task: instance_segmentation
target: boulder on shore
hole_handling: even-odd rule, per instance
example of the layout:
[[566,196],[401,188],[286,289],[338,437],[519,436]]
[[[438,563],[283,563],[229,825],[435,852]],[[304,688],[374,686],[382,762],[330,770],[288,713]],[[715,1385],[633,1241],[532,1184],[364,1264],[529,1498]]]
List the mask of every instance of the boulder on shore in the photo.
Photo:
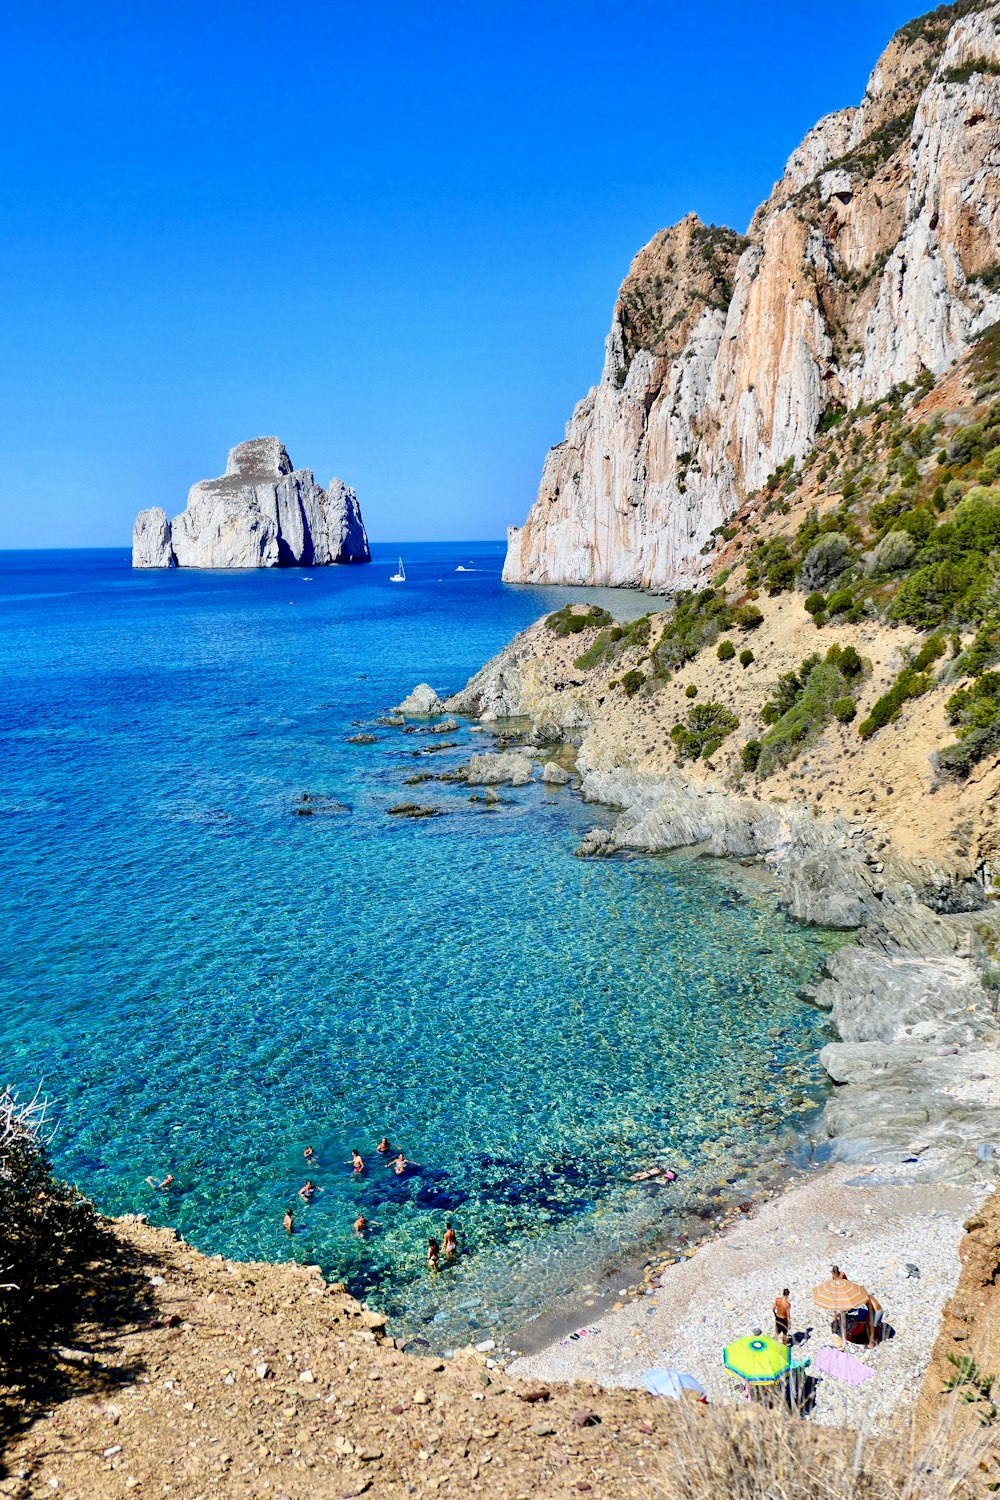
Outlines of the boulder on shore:
[[541,778],[544,783],[551,785],[565,785],[572,780],[571,773],[554,761],[549,761],[542,767]]
[[355,492],[336,477],[324,491],[310,470],[294,470],[286,449],[276,437],[264,437],[240,444],[230,450],[225,475],[195,484],[189,492],[186,508],[171,521],[160,506],[140,511],[134,526],[132,563],[135,568],[195,567],[200,568],[252,568],[370,562],[368,541]]

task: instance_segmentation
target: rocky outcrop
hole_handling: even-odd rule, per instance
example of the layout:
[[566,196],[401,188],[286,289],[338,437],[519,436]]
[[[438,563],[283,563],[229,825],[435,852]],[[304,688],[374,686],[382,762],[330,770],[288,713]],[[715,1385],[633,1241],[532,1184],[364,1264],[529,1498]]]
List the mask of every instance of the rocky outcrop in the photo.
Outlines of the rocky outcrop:
[[171,521],[159,506],[142,511],[136,519],[133,540],[133,567],[257,568],[287,566],[313,566],[371,561],[368,542],[355,492],[335,477],[326,491],[317,483],[311,470],[294,470],[288,453],[276,437],[247,441],[230,450],[225,475],[197,483],[190,489],[186,509]]
[[504,578],[518,582],[558,582],[665,587],[694,580],[716,529],[782,464],[798,465],[812,444],[825,411],[877,398],[898,383],[946,370],[978,331],[1000,318],[996,270],[1000,262],[1000,5],[987,2],[956,18],[957,7],[942,8],[896,34],[871,76],[861,105],[825,117],[794,152],[768,200],[755,214],[746,238],[688,217],[655,237],[637,256],[618,295],[600,382],[576,408],[561,442],[547,458],[537,499],[523,527],[510,529]]
[[444,706],[435,690],[428,683],[421,683],[416,686],[393,711],[397,714],[412,717],[426,717],[439,715],[443,712]]

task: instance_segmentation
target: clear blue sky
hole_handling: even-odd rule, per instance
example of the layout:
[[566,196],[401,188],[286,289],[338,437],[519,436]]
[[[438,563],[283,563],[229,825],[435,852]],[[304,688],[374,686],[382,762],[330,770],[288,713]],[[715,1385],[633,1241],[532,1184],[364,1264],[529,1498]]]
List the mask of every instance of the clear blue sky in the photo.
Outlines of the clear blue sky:
[[373,539],[496,538],[530,506],[546,449],[560,438],[573,404],[598,377],[615,292],[632,256],[655,231],[688,211],[742,229],[803,133],[822,113],[855,101],[891,32],[922,7],[900,0],[690,3],[566,0],[319,4],[44,3],[5,9],[0,354],[4,462],[0,471],[0,547],[126,544],[136,509],[154,502],[179,511],[192,481],[221,472],[229,445],[272,432],[325,484],[335,472],[356,487]]

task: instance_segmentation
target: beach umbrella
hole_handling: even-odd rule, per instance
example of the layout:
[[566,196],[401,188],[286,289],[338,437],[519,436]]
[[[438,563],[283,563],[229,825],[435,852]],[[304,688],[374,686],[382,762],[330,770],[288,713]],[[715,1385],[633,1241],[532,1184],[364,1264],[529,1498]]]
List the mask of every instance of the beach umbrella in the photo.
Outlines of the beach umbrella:
[[691,1376],[674,1368],[653,1367],[643,1372],[640,1378],[646,1390],[653,1394],[679,1399],[683,1391],[691,1391],[700,1396],[704,1395],[703,1387]]
[[841,1277],[832,1278],[812,1289],[813,1300],[819,1308],[839,1313],[840,1336],[846,1343],[846,1312],[864,1304],[868,1295],[866,1289],[861,1285]]
[[732,1374],[750,1383],[772,1383],[788,1373],[791,1367],[791,1347],[765,1336],[746,1336],[723,1349],[723,1362],[726,1369]]

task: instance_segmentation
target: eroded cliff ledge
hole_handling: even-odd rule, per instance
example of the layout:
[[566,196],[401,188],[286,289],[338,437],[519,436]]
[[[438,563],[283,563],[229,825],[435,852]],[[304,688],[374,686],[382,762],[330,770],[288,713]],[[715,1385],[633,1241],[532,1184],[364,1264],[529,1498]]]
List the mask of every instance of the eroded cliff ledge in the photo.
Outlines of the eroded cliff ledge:
[[780,181],[755,215],[745,238],[689,217],[655,236],[635,259],[618,295],[600,383],[577,405],[562,441],[548,454],[537,499],[523,527],[510,529],[504,576],[510,582],[669,586],[693,582],[715,531],[776,469],[802,461],[828,413],[875,399],[926,370],[938,375],[954,362],[977,332],[1000,318],[1000,4],[965,0],[910,23],[896,34],[872,73],[862,103],[822,118],[791,156]]
[[189,492],[186,509],[171,521],[159,506],[140,511],[134,525],[132,567],[252,568],[370,562],[368,541],[355,492],[336,477],[325,491],[309,469],[295,470],[285,447],[275,436],[243,442],[230,450],[224,476],[196,483]]

